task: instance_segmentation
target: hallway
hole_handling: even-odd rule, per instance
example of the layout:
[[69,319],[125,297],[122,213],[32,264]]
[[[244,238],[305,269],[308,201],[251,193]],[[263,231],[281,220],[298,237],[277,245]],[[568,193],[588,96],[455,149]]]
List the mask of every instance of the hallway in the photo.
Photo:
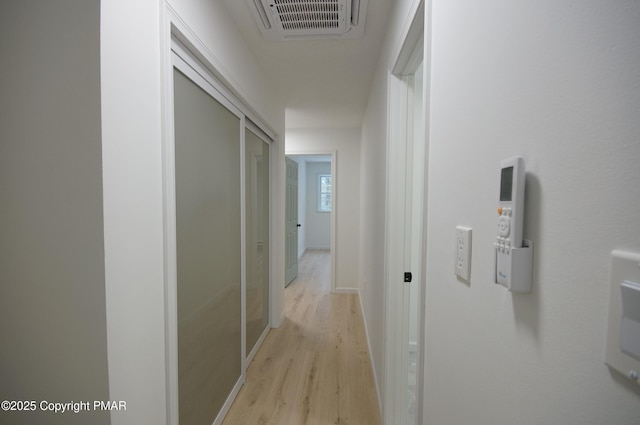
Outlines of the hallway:
[[[620,276],[621,261],[637,274],[640,261],[640,0],[557,0],[520,2],[459,0],[58,0],[0,2],[0,51],[4,52],[0,122],[0,396],[10,407],[0,412],[1,425],[298,425],[302,424],[395,425],[640,425],[640,358],[621,344],[622,324],[637,323],[624,310],[636,296],[624,282],[640,282],[640,276]],[[330,272],[325,252],[308,251],[296,281],[285,290],[287,230],[287,155],[332,156],[332,204]],[[520,225],[533,260],[520,264],[518,250],[505,262],[532,290],[517,293],[496,282],[504,220],[495,208],[507,197],[509,172],[502,161],[522,157],[525,184]],[[358,30],[321,38],[269,38],[263,31],[285,27],[272,19],[277,4],[334,3],[341,29]],[[92,401],[127,409],[69,409],[79,401]],[[207,421],[180,420],[192,405],[203,411]],[[312,225],[301,221],[300,249],[329,247],[310,244],[305,231]],[[251,363],[244,361],[257,336],[265,342]],[[301,173],[309,187],[322,182],[315,173]],[[198,331],[181,332],[211,312]],[[197,291],[185,298],[183,290],[190,283]],[[40,401],[67,406],[63,413]],[[304,207],[318,212],[317,198]],[[233,303],[216,300],[233,292]],[[228,371],[228,383],[217,377]]]
[[247,371],[247,380],[222,425],[261,424],[285,425],[322,424],[358,424],[376,425],[380,423],[379,411],[359,301],[356,294],[330,294],[329,250],[308,250],[299,261],[299,275],[285,291],[285,320],[280,328],[271,330]]

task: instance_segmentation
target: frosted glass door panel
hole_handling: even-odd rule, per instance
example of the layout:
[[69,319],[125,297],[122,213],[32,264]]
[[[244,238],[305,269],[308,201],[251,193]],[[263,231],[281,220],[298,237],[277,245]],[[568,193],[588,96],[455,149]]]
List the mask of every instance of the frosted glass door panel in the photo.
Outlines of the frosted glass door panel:
[[177,271],[178,355],[179,416],[181,425],[208,425],[212,423],[241,375],[241,264],[240,119],[180,72],[174,69],[175,127],[175,144]]
[[246,284],[246,345],[247,355],[251,352],[268,324],[269,312],[269,145],[252,132],[246,128],[245,133],[245,145],[246,161],[245,165],[246,203],[246,247],[247,251]]

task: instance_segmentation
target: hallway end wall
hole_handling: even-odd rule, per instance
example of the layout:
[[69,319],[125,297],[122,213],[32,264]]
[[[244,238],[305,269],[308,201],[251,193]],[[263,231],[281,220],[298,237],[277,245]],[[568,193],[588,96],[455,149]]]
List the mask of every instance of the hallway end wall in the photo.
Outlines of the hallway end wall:
[[337,205],[336,216],[336,289],[354,290],[358,288],[358,260],[359,256],[358,235],[359,228],[358,223],[360,207],[359,202],[360,170],[360,128],[346,128],[344,129],[286,129],[286,146],[287,152],[299,154],[336,151],[336,175],[337,187],[336,199]]

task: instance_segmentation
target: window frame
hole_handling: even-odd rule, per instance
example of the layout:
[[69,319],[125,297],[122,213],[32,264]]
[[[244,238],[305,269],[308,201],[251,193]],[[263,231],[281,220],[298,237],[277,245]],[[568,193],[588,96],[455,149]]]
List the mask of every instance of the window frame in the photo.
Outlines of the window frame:
[[[331,213],[333,209],[333,180],[331,174],[322,173],[317,175],[317,194],[316,211],[322,213]],[[322,194],[328,194],[330,199],[329,206],[328,210],[322,207]],[[330,179],[330,191],[322,191],[322,180],[327,177]]]

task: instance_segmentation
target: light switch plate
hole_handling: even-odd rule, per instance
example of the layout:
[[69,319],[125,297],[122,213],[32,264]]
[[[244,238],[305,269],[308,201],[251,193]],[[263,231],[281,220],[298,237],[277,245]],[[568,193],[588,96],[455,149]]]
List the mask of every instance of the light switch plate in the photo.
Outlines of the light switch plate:
[[458,226],[456,228],[456,238],[455,245],[456,249],[455,264],[455,274],[462,279],[470,282],[471,260],[471,239],[472,229],[468,227]]
[[623,296],[625,296],[626,309],[625,314],[625,320],[629,320],[640,312],[629,310],[629,305],[633,305],[629,296],[634,294],[629,292],[629,283],[640,283],[640,254],[621,251],[613,251],[611,261],[610,289],[609,298],[609,312],[606,343],[605,363],[612,368],[638,384],[640,384],[640,360],[631,355],[627,344],[622,344]]

